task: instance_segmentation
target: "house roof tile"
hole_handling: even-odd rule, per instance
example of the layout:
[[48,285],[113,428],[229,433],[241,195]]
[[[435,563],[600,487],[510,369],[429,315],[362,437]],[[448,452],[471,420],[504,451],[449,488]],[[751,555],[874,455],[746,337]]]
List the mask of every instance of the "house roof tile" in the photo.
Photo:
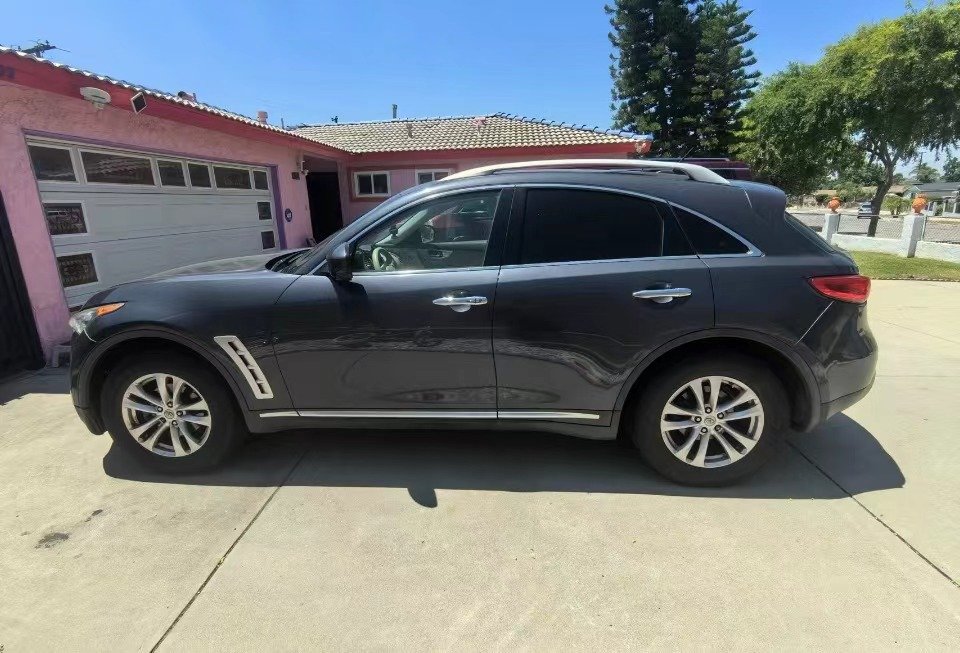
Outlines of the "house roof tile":
[[632,146],[645,137],[633,134],[565,124],[501,113],[486,116],[474,117],[446,117],[332,124],[308,125],[293,128],[294,133],[349,152],[358,153],[442,150],[463,150],[520,147],[537,147],[604,144],[622,144]]

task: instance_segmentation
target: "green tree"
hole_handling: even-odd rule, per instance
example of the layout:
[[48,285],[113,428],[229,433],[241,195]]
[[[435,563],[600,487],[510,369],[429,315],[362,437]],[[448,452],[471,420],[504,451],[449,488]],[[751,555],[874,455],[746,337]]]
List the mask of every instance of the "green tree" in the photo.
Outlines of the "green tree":
[[681,156],[695,144],[693,133],[699,115],[692,103],[693,72],[698,32],[691,6],[696,0],[616,0],[613,6],[604,6],[610,17],[611,30],[609,37],[615,53],[611,55],[611,75],[613,79],[612,106],[615,126],[639,133],[654,134],[653,152],[662,156]]
[[696,19],[699,35],[695,61],[692,100],[700,109],[696,130],[699,151],[703,154],[726,156],[730,154],[741,128],[741,107],[751,96],[758,83],[759,71],[749,69],[757,63],[752,51],[745,46],[757,36],[747,21],[752,12],[742,10],[737,0],[705,0],[696,10]]
[[833,161],[839,160],[843,147],[835,140],[823,139],[818,136],[818,114],[821,110],[815,92],[815,72],[812,66],[792,62],[786,69],[765,79],[756,94],[745,108],[743,127],[733,154],[750,163],[757,178],[777,186],[789,194],[803,195],[826,186]]
[[[884,176],[871,201],[876,213],[894,180],[896,166],[915,158],[922,149],[942,150],[960,138],[960,0],[949,0],[944,4],[910,11],[902,17],[865,26],[828,49],[822,59],[809,67],[795,64],[765,83],[747,107],[743,136],[752,140],[740,150],[760,173],[773,181],[791,176],[789,164],[796,161],[804,164],[793,172],[795,179],[788,192],[795,193],[797,185],[811,191],[816,177],[838,167],[839,160],[854,150],[883,166]],[[872,219],[868,233],[875,234],[877,221]]]
[[930,165],[920,162],[912,169],[911,174],[914,181],[919,184],[930,183],[937,182],[940,178],[940,173]]
[[948,154],[943,169],[942,180],[948,182],[960,182],[960,159],[956,158],[951,154]]
[[838,182],[848,182],[860,186],[877,186],[884,182],[885,171],[882,165],[869,161],[858,149],[850,149],[846,156],[840,156],[840,164],[836,173]]

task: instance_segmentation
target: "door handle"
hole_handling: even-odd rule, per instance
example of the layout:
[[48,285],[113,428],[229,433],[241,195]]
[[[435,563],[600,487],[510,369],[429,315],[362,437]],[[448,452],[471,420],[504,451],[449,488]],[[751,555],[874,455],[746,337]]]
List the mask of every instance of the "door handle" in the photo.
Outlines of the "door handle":
[[462,296],[447,295],[434,299],[432,303],[436,305],[449,307],[456,312],[464,312],[468,310],[473,306],[483,305],[487,304],[487,298],[483,296]]
[[651,289],[636,291],[632,293],[633,297],[639,299],[647,299],[659,304],[663,304],[671,302],[676,298],[682,298],[692,296],[692,290],[688,288],[660,288],[658,289]]

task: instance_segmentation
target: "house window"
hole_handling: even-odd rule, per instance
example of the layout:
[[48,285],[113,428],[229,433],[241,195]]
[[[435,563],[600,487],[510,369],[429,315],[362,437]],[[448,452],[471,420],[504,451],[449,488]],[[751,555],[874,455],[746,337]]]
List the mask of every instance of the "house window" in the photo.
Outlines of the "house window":
[[70,150],[62,148],[48,147],[36,145],[29,145],[29,151],[37,181],[62,181],[73,182],[77,181],[71,157]]
[[76,254],[59,256],[57,258],[58,270],[64,287],[68,287],[98,282],[98,279],[94,261],[91,253]]
[[221,189],[251,189],[251,183],[249,170],[245,169],[214,166],[214,174],[217,187]]
[[416,170],[416,182],[418,185],[442,179],[451,174],[451,170],[447,169],[435,169],[431,170]]
[[354,192],[357,197],[385,197],[390,195],[389,172],[383,171],[376,171],[374,172],[360,172],[354,173]]
[[261,233],[262,249],[266,250],[275,248],[275,236],[273,231],[262,231]]
[[158,160],[157,163],[162,186],[176,186],[183,187],[186,185],[184,172],[182,163],[175,161]]
[[260,190],[268,190],[268,183],[267,172],[259,170],[253,170],[253,178],[254,188]]
[[132,185],[155,185],[154,177],[150,159],[109,153],[92,152],[82,151],[81,156],[87,182]]
[[78,203],[44,203],[44,212],[49,231],[52,236],[80,234],[87,233],[86,225],[82,205]]
[[204,164],[188,163],[188,170],[192,187],[211,188],[211,181],[209,167]]
[[258,215],[259,220],[271,220],[272,218],[271,203],[267,201],[262,201],[258,202],[257,201]]

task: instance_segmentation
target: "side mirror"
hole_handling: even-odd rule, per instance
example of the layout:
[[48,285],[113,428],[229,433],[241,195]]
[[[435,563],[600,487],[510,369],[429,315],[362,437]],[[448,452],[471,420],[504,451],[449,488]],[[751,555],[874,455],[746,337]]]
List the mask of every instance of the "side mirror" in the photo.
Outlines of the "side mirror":
[[349,282],[352,278],[352,258],[350,246],[346,243],[342,243],[334,248],[326,258],[327,263],[331,277],[338,282]]

